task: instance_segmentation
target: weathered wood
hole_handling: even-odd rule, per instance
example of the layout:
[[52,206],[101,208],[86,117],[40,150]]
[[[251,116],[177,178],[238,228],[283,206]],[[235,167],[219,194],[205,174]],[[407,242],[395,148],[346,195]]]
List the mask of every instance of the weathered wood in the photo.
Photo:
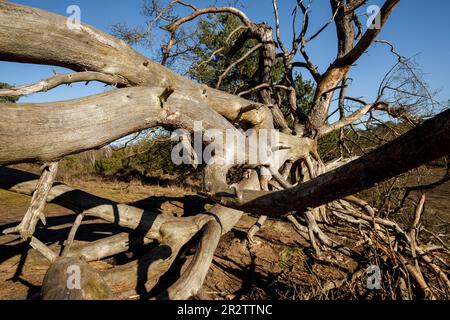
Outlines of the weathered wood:
[[[274,156],[256,165],[263,175],[267,172],[288,190],[269,193],[260,190],[255,170],[239,184],[228,186],[226,176],[238,151],[226,148],[219,151],[204,171],[206,189],[219,202],[227,206],[215,205],[209,214],[201,214],[194,217],[168,217],[99,198],[62,185],[48,186],[45,193],[37,193],[41,212],[45,200],[63,204],[77,212],[97,217],[128,228],[141,231],[143,244],[156,239],[160,245],[132,263],[99,273],[74,258],[58,259],[51,267],[44,282],[44,298],[97,299],[110,297],[110,291],[104,279],[115,285],[132,286],[134,290],[149,290],[170,267],[184,244],[203,228],[204,234],[194,260],[185,273],[164,293],[167,298],[187,298],[198,291],[204,280],[220,236],[238,222],[243,210],[270,215],[288,214],[293,211],[306,211],[308,229],[296,223],[300,233],[310,240],[319,255],[319,249],[313,237],[325,245],[348,255],[322,232],[316,222],[311,208],[370,187],[379,182],[444,155],[450,152],[448,111],[391,143],[334,171],[316,177],[314,164],[310,159],[311,154],[321,165],[316,149],[316,137],[346,126],[373,109],[368,104],[345,119],[343,111],[339,122],[325,126],[334,91],[345,85],[351,66],[373,42],[381,29],[368,29],[356,44],[354,24],[358,24],[353,11],[365,1],[330,0],[334,15],[328,24],[335,20],[338,39],[338,57],[322,77],[306,54],[304,45],[321,32],[323,28],[309,39],[304,39],[308,26],[308,10],[300,1],[297,5],[303,11],[304,21],[300,36],[293,41],[293,49],[289,55],[280,40],[277,8],[274,0],[278,42],[284,54],[286,90],[290,90],[289,101],[292,111],[297,108],[292,71],[299,44],[305,63],[296,63],[309,69],[317,83],[317,89],[309,116],[298,113],[298,122],[294,126],[299,134],[313,137],[309,139],[283,135],[280,145],[270,145],[268,149],[282,154],[276,161]],[[50,104],[0,104],[0,165],[31,161],[55,161],[67,155],[102,146],[130,133],[160,125],[170,128],[184,128],[193,133],[195,121],[203,121],[204,129],[235,130],[234,126],[238,121],[256,129],[273,128],[274,120],[287,134],[291,131],[285,119],[274,100],[272,69],[276,58],[276,48],[271,28],[264,24],[255,24],[237,12],[215,8],[198,9],[190,5],[194,13],[178,22],[189,21],[206,12],[228,12],[237,15],[262,44],[259,70],[261,83],[268,86],[260,87],[260,99],[267,107],[195,83],[143,57],[123,42],[84,24],[68,29],[66,18],[40,10],[0,1],[0,60],[63,66],[78,71],[74,76],[62,75],[14,90],[13,95],[31,93],[87,77],[122,86],[134,86],[138,88],[118,90],[101,95]],[[77,258],[98,259],[127,250],[132,244],[121,234],[94,243],[75,253]],[[304,159],[312,180],[291,188],[279,171],[286,161],[297,164]],[[31,195],[37,181],[20,181],[10,169],[0,168],[0,173],[6,173],[6,180],[0,182],[6,189]],[[78,264],[82,271],[82,287],[72,292],[67,285],[67,266]],[[399,0],[385,0],[381,13],[381,24],[384,24]],[[448,284],[448,279],[421,249],[417,248],[418,255]],[[360,219],[375,224],[381,219],[374,217],[374,211],[362,201],[346,198],[365,208],[370,215]],[[30,243],[50,260],[55,259],[54,254],[34,237]],[[173,33],[164,54],[165,62],[175,39],[176,22],[167,28]],[[70,244],[81,221],[81,214],[68,238]],[[397,226],[410,244],[415,258],[413,241]],[[245,159],[258,150],[247,150]],[[341,90],[340,100],[345,99],[345,90]]]
[[76,247],[70,247],[69,250],[64,249],[63,256],[79,258],[87,262],[96,261],[122,253],[139,246],[151,243],[153,240],[141,236],[128,233],[120,233],[115,235],[94,241],[82,246]]
[[0,165],[24,162],[46,161],[58,159],[66,155],[100,147],[129,134],[147,128],[156,126],[161,107],[158,97],[162,89],[134,88],[113,91],[103,94],[62,102],[43,104],[0,104]]
[[[130,85],[161,86],[165,89],[170,88],[181,96],[213,109],[230,121],[241,121],[251,125],[255,128],[273,128],[273,118],[270,110],[264,106],[193,82],[141,56],[125,43],[82,23],[79,28],[67,28],[67,18],[40,10],[8,3],[0,3],[0,60],[60,65],[78,71],[89,71],[104,74],[106,78],[113,76],[124,80],[120,84]],[[88,123],[95,126],[103,133],[102,128],[110,134],[106,137],[92,129],[78,132],[71,137],[55,135],[62,141],[69,138],[69,143],[64,143],[64,150],[55,150],[56,138],[45,139],[48,145],[39,140],[33,151],[26,148],[31,145],[18,145],[16,149],[8,143],[15,139],[3,134],[5,142],[0,140],[0,145],[8,145],[9,158],[2,159],[0,150],[0,164],[9,164],[18,162],[43,160],[49,158],[55,159],[68,154],[99,147],[130,132],[130,127],[135,121],[127,116],[134,113],[140,120],[134,127],[134,131],[154,125],[143,125],[142,120],[146,118],[137,112],[136,101],[129,101],[129,110],[121,110],[128,115],[121,118],[131,120],[121,131],[114,127],[114,134],[105,128],[111,126],[109,121],[102,122],[99,109],[84,118],[99,119]],[[210,166],[207,170],[206,188],[212,191],[227,190],[224,177],[231,165],[227,166]],[[193,119],[210,120],[218,129],[218,123],[225,125],[224,121],[216,116],[203,115]],[[256,27],[262,33],[261,40],[266,39],[270,33],[270,29],[263,24]],[[46,118],[41,122],[56,126],[59,134],[62,126]],[[164,124],[180,127],[178,122],[172,120]],[[92,96],[90,102],[102,106],[103,101],[97,101]],[[57,119],[62,119],[67,113],[52,114]],[[51,33],[52,43],[42,40]],[[263,58],[264,70],[268,71],[266,64],[270,59]],[[115,119],[116,112],[108,110],[108,115]],[[11,25],[1,22],[14,19],[15,23]],[[299,150],[297,146],[289,145],[290,150]],[[73,133],[72,126],[68,126],[65,131]],[[294,145],[302,145],[304,141],[296,141]],[[180,118],[175,120],[186,119],[183,111]],[[232,127],[228,122],[227,126],[219,126],[219,128]],[[38,119],[31,117],[23,122]],[[75,135],[80,141],[72,141]],[[79,114],[84,113],[84,109],[80,108]],[[11,126],[4,130],[10,133]],[[269,76],[271,72],[265,72],[265,77]],[[93,142],[93,137],[97,137],[97,143]],[[273,38],[270,43],[274,50]],[[124,100],[116,102],[124,105]],[[75,103],[83,105],[82,100]],[[38,105],[28,106],[32,109]],[[102,99],[109,100],[105,95]],[[10,115],[3,119],[9,120]],[[37,136],[44,138],[41,133]],[[20,41],[14,40],[20,37]],[[274,57],[274,51],[270,55]]]
[[[302,211],[310,207],[316,207],[372,187],[378,183],[439,158],[450,154],[450,109],[420,125],[402,136],[362,157],[323,175],[290,189],[269,193],[261,191],[243,191],[238,199],[232,196],[224,197],[217,196],[217,200],[223,205],[230,206],[248,212],[273,215],[287,214],[296,211]],[[267,208],[272,208],[268,212]]]
[[[200,122],[205,133],[209,130],[221,131],[225,138],[227,132],[234,132],[235,136],[245,140],[244,135],[222,116],[210,108],[201,100],[189,96],[188,92],[180,90],[174,92],[163,101],[160,98],[167,88],[157,87],[136,87],[116,90],[103,94],[68,101],[39,104],[5,104],[0,107],[0,165],[26,162],[55,160],[64,156],[103,146],[131,133],[148,128],[159,126],[170,128],[182,128],[194,133],[196,122]],[[205,139],[209,140],[209,147],[215,151],[214,160],[209,163],[205,171],[205,188],[212,192],[227,191],[226,175],[233,165],[246,163],[252,155],[258,154],[257,146],[249,143],[242,157],[237,155],[243,152],[234,146],[215,139],[211,136],[205,135]],[[286,160],[296,161],[315,151],[315,141],[280,133],[279,146],[267,147],[276,150],[272,152],[275,160],[275,153],[284,153]],[[278,168],[284,163],[277,163]]]
[[64,84],[71,84],[77,82],[82,82],[97,81],[113,85],[126,84],[126,80],[120,77],[120,76],[104,74],[103,73],[93,72],[85,71],[87,72],[81,72],[66,74],[62,74],[56,75],[50,78],[42,80],[38,82],[28,85],[20,86],[12,88],[0,90],[0,96],[20,96],[27,95],[43,91],[47,91]]
[[[217,201],[224,206],[236,208],[248,212],[273,215],[288,214],[289,212],[305,210],[309,207],[316,207],[369,188],[377,183],[405,172],[443,156],[450,154],[450,109],[426,122],[397,139],[362,157],[332,171],[324,174],[312,180],[289,189],[270,193],[259,191],[243,190],[237,198],[235,194],[224,195],[219,193],[215,195]],[[271,212],[267,212],[267,208],[271,208]]]
[[[141,86],[172,87],[175,91],[182,90],[189,93],[185,96],[190,96],[200,99],[210,107],[233,122],[241,115],[242,111],[255,103],[233,95],[199,84],[179,75],[139,54],[124,42],[85,24],[81,24],[80,29],[68,29],[67,24],[67,18],[62,16],[37,9],[7,2],[0,2],[0,60],[61,66],[77,71],[93,71],[118,76],[126,80],[130,85]],[[266,118],[262,122],[272,123],[270,111],[265,108]],[[256,115],[254,111],[249,111],[256,124],[261,115]]]
[[[192,233],[190,234],[182,231],[180,222],[167,223],[161,226],[159,233],[169,235],[161,241],[159,246],[141,257],[138,261],[134,261],[107,271],[102,272],[103,277],[112,285],[119,285],[124,288],[130,288],[129,295],[135,294],[142,290],[150,290],[157,282],[160,277],[168,270],[181,249],[181,246],[194,236],[205,224],[211,221],[217,221],[220,225],[221,234],[214,235],[219,236],[230,231],[243,215],[242,211],[224,207],[216,204],[209,212],[208,219],[204,219],[194,225],[191,223]],[[256,172],[252,171],[248,178],[241,183],[242,188],[258,190],[259,186],[259,182]],[[215,237],[207,236],[210,240]],[[194,285],[197,286],[199,283],[195,281]],[[192,276],[185,278],[192,280]]]
[[81,225],[84,218],[84,214],[83,212],[79,214],[78,214],[71,228],[68,236],[64,244],[64,246],[63,251],[61,255],[63,256],[67,256],[67,254],[70,250],[72,246],[75,239],[76,234],[78,230]]
[[57,254],[53,252],[50,248],[43,243],[41,241],[34,237],[32,237],[30,242],[30,246],[37,251],[43,255],[46,259],[52,263],[53,262],[57,259]]
[[196,295],[202,286],[205,279],[221,236],[222,234],[221,225],[216,221],[213,220],[205,225],[203,236],[199,243],[196,254],[187,269],[175,283],[156,298],[157,299],[184,300]]
[[74,258],[58,258],[50,267],[47,272],[44,279],[41,294],[43,300],[103,300],[112,298],[111,289],[99,273],[85,262]]
[[[157,126],[166,126],[170,128],[183,128],[192,132],[194,128],[194,121],[201,121],[204,130],[212,129],[221,130],[235,130],[232,124],[216,112],[197,99],[188,97],[187,93],[182,91],[173,93],[166,101],[162,102],[159,97],[167,89],[162,87],[138,87],[115,90],[107,93],[67,101],[39,104],[0,104],[0,165],[23,162],[44,161],[57,159],[67,155],[103,146],[131,133]],[[236,134],[241,135],[237,130]]]
[[[68,186],[60,183],[55,183],[49,193],[46,202],[55,203],[75,212],[83,212],[87,216],[93,216],[129,229],[141,231],[149,239],[161,240],[160,228],[164,223],[172,221],[186,221],[186,219],[159,214],[150,210],[146,210],[108,200]],[[38,176],[27,172],[5,167],[0,167],[0,188],[21,194],[32,196],[38,182]],[[192,217],[193,220],[202,218],[201,216],[196,218]]]

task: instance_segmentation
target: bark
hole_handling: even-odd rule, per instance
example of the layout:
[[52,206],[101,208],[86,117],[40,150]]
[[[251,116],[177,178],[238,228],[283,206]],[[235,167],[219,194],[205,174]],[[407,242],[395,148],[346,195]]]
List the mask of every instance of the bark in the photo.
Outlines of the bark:
[[103,94],[67,101],[42,104],[0,104],[0,165],[28,162],[56,160],[67,155],[101,147],[129,134],[148,128],[160,125],[172,128],[183,128],[193,130],[193,121],[202,121],[205,129],[215,128],[219,130],[235,129],[228,121],[205,105],[186,97],[187,93],[176,92],[163,103],[160,98],[166,88],[156,87],[151,88],[143,87],[116,90]]
[[[369,188],[375,184],[441,157],[450,154],[450,109],[431,119],[397,139],[362,157],[312,180],[287,190],[269,193],[257,191],[242,190],[237,198],[235,193],[224,196],[220,194],[215,195],[216,199],[223,205],[241,209],[248,212],[267,214],[267,207],[272,208],[270,214],[275,215],[304,210],[309,207],[316,207]],[[20,182],[24,182],[18,173],[9,168],[0,168],[0,174],[5,177],[0,181],[0,186],[5,189],[20,190]],[[110,221],[116,221],[113,214],[111,218],[112,207],[110,201],[100,199],[89,205],[87,209],[92,208],[95,215]],[[62,199],[68,201],[74,208],[79,208],[81,203],[86,207],[86,202],[77,202],[76,192],[70,198]],[[134,219],[123,218],[123,225],[136,228],[140,223]],[[67,191],[67,187],[55,186],[50,193],[57,192],[58,188]],[[127,208],[118,204],[117,208],[127,214]],[[29,194],[35,189],[35,184],[27,187]],[[83,192],[77,196],[83,198]],[[61,201],[60,197],[56,199],[57,203]],[[138,216],[143,216],[141,211]],[[273,206],[274,202],[278,206]]]
[[[305,210],[309,207],[316,207],[372,187],[378,183],[439,158],[450,154],[450,109],[425,122],[402,136],[362,157],[323,175],[290,189],[270,193],[250,191],[243,191],[239,198],[229,197],[216,197],[222,205],[238,208],[247,212],[276,215]],[[267,213],[268,207],[272,209]]]

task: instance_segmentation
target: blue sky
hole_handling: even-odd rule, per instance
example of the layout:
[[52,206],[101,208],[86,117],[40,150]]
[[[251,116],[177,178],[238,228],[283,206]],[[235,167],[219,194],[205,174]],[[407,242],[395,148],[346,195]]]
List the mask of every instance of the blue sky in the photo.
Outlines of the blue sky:
[[[402,0],[392,15],[379,37],[395,44],[398,51],[403,55],[409,57],[413,56],[423,72],[427,81],[433,89],[441,90],[437,100],[444,101],[450,100],[450,82],[448,78],[450,71],[450,0],[432,0],[425,2],[421,0]],[[135,25],[141,24],[145,22],[140,15],[142,0],[129,0],[125,1],[113,0],[11,0],[14,2],[47,10],[65,16],[67,7],[74,4],[80,6],[82,22],[92,25],[104,31],[109,32],[112,24],[119,22]],[[370,101],[376,93],[380,81],[384,74],[392,67],[396,60],[384,45],[374,45],[357,63],[350,75],[354,80],[348,94],[357,97],[363,97]],[[0,62],[0,82],[6,82],[16,85],[26,84],[51,76],[54,69],[60,72],[68,72],[67,70],[45,66]],[[88,86],[81,84],[75,84],[70,87],[64,86],[51,91],[22,98],[22,102],[38,102],[64,100],[104,91],[105,87],[100,84],[92,84]],[[336,42],[333,24],[320,37],[309,44],[308,51],[313,61],[321,71],[325,70],[336,55]],[[250,18],[256,22],[274,23],[272,4],[272,0],[244,0],[244,10]],[[312,7],[310,29],[310,34],[316,30],[331,17],[328,0],[315,0]],[[291,16],[293,0],[279,0],[281,27],[284,41],[288,47],[291,40]],[[152,58],[152,50],[138,47],[135,49]],[[207,0],[191,1],[201,7],[214,2]],[[381,5],[383,1],[369,0],[369,4]],[[220,5],[224,1],[215,1]]]

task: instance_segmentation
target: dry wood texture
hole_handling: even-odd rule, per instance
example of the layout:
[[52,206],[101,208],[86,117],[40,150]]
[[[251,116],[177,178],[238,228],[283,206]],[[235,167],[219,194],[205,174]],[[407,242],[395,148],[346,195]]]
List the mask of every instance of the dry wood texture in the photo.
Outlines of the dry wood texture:
[[[310,6],[298,0],[292,15],[295,30],[297,14],[302,14],[301,33],[295,33],[290,51],[282,41],[277,0],[272,0],[275,17],[274,31],[268,24],[252,22],[241,10],[231,7],[198,7],[175,0],[164,8],[154,7],[155,18],[144,35],[161,19],[169,23],[163,28],[170,33],[170,40],[163,48],[162,66],[139,54],[123,41],[85,24],[68,29],[66,17],[0,0],[0,60],[58,66],[72,69],[74,73],[59,75],[20,87],[0,90],[0,96],[17,96],[50,90],[60,85],[83,81],[99,81],[114,87],[105,93],[66,101],[47,103],[0,103],[0,188],[32,197],[30,208],[21,224],[7,232],[18,233],[52,263],[44,281],[42,297],[46,299],[111,299],[111,286],[121,286],[124,290],[121,297],[148,294],[168,271],[191,240],[197,242],[196,253],[184,273],[169,287],[152,295],[158,299],[187,299],[199,293],[222,235],[231,230],[245,212],[260,214],[259,224],[249,230],[249,245],[255,245],[253,237],[269,216],[285,216],[311,245],[315,260],[336,264],[322,253],[328,249],[360,261],[361,265],[367,264],[354,248],[349,248],[328,236],[321,228],[332,221],[348,224],[364,246],[372,245],[370,249],[388,252],[386,260],[402,270],[399,282],[405,284],[405,275],[411,276],[419,293],[431,298],[437,297],[420,270],[425,266],[438,275],[439,283],[448,290],[450,285],[441,264],[435,263],[436,256],[417,244],[418,231],[407,233],[396,223],[376,216],[378,212],[353,194],[434,160],[450,154],[450,109],[427,120],[405,134],[363,156],[323,163],[317,150],[319,137],[340,130],[340,147],[344,148],[343,129],[377,110],[418,125],[402,105],[396,109],[380,95],[372,104],[346,95],[349,72],[355,63],[373,43],[400,0],[386,0],[379,13],[380,26],[363,31],[356,10],[367,2],[358,0],[330,1],[332,18],[308,38]],[[183,129],[193,135],[196,121],[201,121],[206,140],[202,143],[216,152],[203,169],[203,195],[217,202],[211,209],[194,216],[177,217],[118,203],[54,182],[59,160],[68,155],[99,148],[128,135],[150,128]],[[183,25],[205,15],[226,14],[236,16],[241,23],[228,37],[241,32],[226,55],[229,63],[217,80],[216,89],[197,83],[164,67],[179,39],[177,33]],[[62,254],[58,256],[33,235],[39,218],[44,222],[43,208],[48,201],[78,213]],[[306,45],[321,34],[333,21],[336,25],[337,55],[321,75],[306,51]],[[138,233],[122,233],[73,248],[77,231],[85,216],[92,216]],[[234,95],[218,90],[234,68],[256,55],[258,63],[254,86]],[[299,108],[293,68],[305,68],[316,82],[310,110]],[[88,263],[128,251],[136,245],[147,246],[149,250],[131,262],[98,272]],[[251,128],[253,133],[276,129],[280,131],[278,140],[265,143],[265,155],[255,163],[249,160],[262,148],[249,143],[255,136],[243,134],[243,128]],[[245,141],[246,150],[220,143],[208,129],[233,133]],[[48,166],[40,177],[3,166],[28,162],[46,162]],[[68,290],[66,268],[77,265],[82,274],[81,288]],[[339,90],[339,121],[328,123],[331,101]],[[229,170],[238,165],[245,169],[238,183],[228,183]],[[179,4],[192,11],[185,17],[166,14]],[[278,59],[282,59],[283,73],[279,82],[275,84],[274,70]],[[347,116],[344,106],[347,100],[360,103],[360,107]],[[418,227],[425,198],[417,209],[413,229]],[[249,40],[257,42],[249,49],[245,46]],[[188,138],[183,138],[183,145],[190,147]],[[397,54],[400,64],[406,66],[406,62]],[[425,87],[416,78],[416,87]],[[305,61],[293,61],[298,55]],[[240,49],[248,50],[236,57]],[[254,102],[241,97],[253,97]]]

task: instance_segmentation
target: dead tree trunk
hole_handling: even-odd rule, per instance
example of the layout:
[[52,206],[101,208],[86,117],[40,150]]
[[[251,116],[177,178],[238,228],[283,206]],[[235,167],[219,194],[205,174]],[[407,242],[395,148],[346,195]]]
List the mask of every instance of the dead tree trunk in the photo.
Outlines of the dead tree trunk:
[[[178,26],[205,14],[225,13],[237,16],[252,37],[261,42],[255,49],[261,49],[259,72],[261,104],[199,84],[179,75],[139,54],[122,41],[84,24],[72,29],[67,27],[66,18],[40,10],[0,0],[0,60],[60,66],[74,70],[74,74],[60,75],[32,84],[0,91],[0,96],[15,96],[48,90],[62,84],[84,81],[100,81],[120,88],[102,94],[61,102],[33,104],[0,103],[0,166],[27,162],[52,162],[74,153],[99,148],[131,133],[162,126],[170,130],[181,128],[193,134],[195,121],[202,121],[204,131],[215,129],[222,133],[230,131],[250,145],[249,138],[236,128],[244,124],[256,130],[282,128],[279,139],[266,145],[266,158],[250,164],[250,157],[260,151],[257,146],[244,151],[219,143],[213,136],[204,143],[216,151],[204,170],[204,193],[218,203],[208,212],[191,217],[175,217],[140,209],[94,196],[42,177],[46,184],[45,192],[36,195],[37,206],[42,209],[46,202],[54,202],[79,214],[68,240],[68,246],[59,257],[27,231],[26,238],[32,237],[31,245],[53,262],[45,280],[43,294],[45,298],[69,298],[76,299],[109,298],[111,285],[123,285],[127,294],[136,293],[138,285],[150,291],[173,264],[183,246],[198,234],[200,238],[195,257],[184,273],[166,292],[165,298],[180,299],[195,295],[202,286],[221,235],[229,231],[240,219],[244,211],[264,215],[288,215],[301,235],[310,241],[318,259],[323,259],[320,248],[327,247],[345,255],[352,255],[355,251],[333,241],[321,230],[314,213],[322,213],[326,222],[325,204],[329,204],[329,211],[341,220],[358,227],[362,237],[378,239],[377,247],[392,246],[391,238],[380,231],[382,225],[396,235],[396,240],[413,247],[414,259],[432,269],[446,286],[450,286],[444,272],[433,261],[431,253],[417,247],[410,237],[398,224],[374,216],[375,211],[362,200],[347,196],[450,153],[450,111],[446,111],[422,124],[401,137],[360,158],[329,172],[321,160],[317,150],[317,139],[324,134],[341,129],[374,110],[389,111],[389,105],[382,101],[366,104],[351,115],[331,124],[326,122],[334,93],[345,80],[351,67],[373,42],[400,0],[387,0],[380,12],[381,28],[369,29],[356,41],[354,29],[355,11],[364,1],[331,1],[333,19],[310,38],[306,38],[309,9],[299,0],[297,6],[305,16],[301,34],[293,40],[293,49],[289,53],[281,42],[277,4],[273,0],[276,17],[276,43],[271,27],[254,23],[240,10],[230,7],[199,9],[188,4],[193,13],[175,21],[165,28],[172,34],[164,55],[164,61],[168,59]],[[97,272],[87,263],[127,251],[134,243],[125,233],[94,242],[78,250],[72,250],[70,245],[84,216],[93,216],[140,233],[140,244],[154,243],[158,245],[137,260],[110,270]],[[333,20],[337,25],[338,57],[321,75],[306,53],[305,45],[321,33]],[[294,67],[306,67],[317,83],[316,93],[309,115],[297,109],[292,73]],[[32,196],[39,178],[10,168],[0,167],[0,188]],[[82,284],[84,291],[68,292],[65,287],[66,275],[63,271],[68,264],[78,264],[87,277]],[[291,115],[295,115],[294,125],[288,124],[274,96],[275,88],[286,90]],[[277,56],[282,57],[285,68],[284,83],[273,84],[273,67]],[[244,165],[246,170],[239,183],[229,184],[226,176],[235,165]],[[392,253],[391,259],[407,262],[411,255],[408,250]],[[298,172],[293,174],[292,184],[288,181],[292,168],[301,171],[304,180],[297,179]],[[299,50],[305,61],[297,63],[292,61]],[[293,215],[304,215],[304,225],[295,219]],[[402,270],[414,276],[414,270],[403,265]],[[418,286],[422,288],[424,279],[416,277]],[[277,46],[283,51],[277,55]],[[341,100],[347,97],[341,91]]]

